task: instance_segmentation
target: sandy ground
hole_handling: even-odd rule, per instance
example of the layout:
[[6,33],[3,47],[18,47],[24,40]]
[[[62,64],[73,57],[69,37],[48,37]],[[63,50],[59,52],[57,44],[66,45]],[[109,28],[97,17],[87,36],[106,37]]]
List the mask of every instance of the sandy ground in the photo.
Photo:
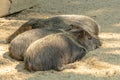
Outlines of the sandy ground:
[[[5,17],[4,18],[0,18],[0,80],[120,80],[120,1],[118,0],[40,0],[39,5],[36,6],[30,9],[23,11],[20,13]],[[4,41],[7,37],[11,34],[20,26],[25,22],[31,18],[46,18],[53,15],[57,15],[59,14],[80,14],[89,16],[96,20],[101,26],[100,38],[101,38],[103,44],[102,47],[96,50],[90,52],[80,61],[76,62],[70,65],[76,66],[75,67],[75,69],[67,69],[63,71],[59,72],[53,71],[54,70],[46,71],[41,71],[33,72],[31,73],[24,69],[23,62],[17,61],[9,57],[8,48],[9,44],[5,44]]]

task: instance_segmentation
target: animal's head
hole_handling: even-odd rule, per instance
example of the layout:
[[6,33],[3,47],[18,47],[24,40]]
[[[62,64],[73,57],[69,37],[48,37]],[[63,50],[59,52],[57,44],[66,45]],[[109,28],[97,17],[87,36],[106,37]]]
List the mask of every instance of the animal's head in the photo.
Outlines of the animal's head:
[[89,26],[83,25],[84,26],[73,25],[69,25],[72,27],[68,30],[70,30],[70,33],[71,31],[74,36],[76,40],[78,40],[79,43],[83,46],[89,51],[93,50],[100,47],[101,46],[101,42],[99,38],[99,25],[95,24],[93,26]]
[[81,45],[82,44],[84,46],[86,46],[84,47],[90,51],[98,48],[102,45],[101,44],[100,39],[99,38],[95,38],[90,35],[90,34],[85,31],[81,31],[77,38],[78,38],[78,39]]
[[76,39],[78,43],[81,43],[79,44],[83,46],[89,51],[99,48],[101,46],[101,42],[98,36],[98,38],[95,38],[92,36],[87,32],[83,30],[75,29],[77,30],[71,30],[72,34],[73,34],[75,39]]

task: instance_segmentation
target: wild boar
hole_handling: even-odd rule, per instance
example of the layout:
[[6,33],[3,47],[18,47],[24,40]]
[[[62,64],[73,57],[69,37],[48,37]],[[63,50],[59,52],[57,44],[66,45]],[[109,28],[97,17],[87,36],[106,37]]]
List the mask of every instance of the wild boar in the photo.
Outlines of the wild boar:
[[45,19],[32,19],[25,23],[17,30],[6,39],[6,42],[9,43],[19,34],[28,30],[33,29],[40,28],[55,29],[65,29],[63,30],[67,29],[70,29],[72,27],[79,29],[81,29],[81,28],[88,32],[89,34],[96,38],[98,38],[99,33],[100,29],[100,27],[96,21],[89,17],[81,15],[56,15],[58,16],[53,16],[49,18]]
[[32,29],[34,30],[30,30],[22,33],[13,39],[10,44],[9,48],[9,52],[11,57],[17,60],[23,60],[23,55],[26,50],[31,43],[41,38],[46,36],[47,35],[55,33],[60,32],[59,30],[55,30],[41,29]]
[[[21,60],[21,61],[23,60],[23,56],[26,50],[30,44],[37,40],[46,36],[50,34],[54,34],[60,32],[65,32],[61,30],[46,29],[34,29],[32,30],[27,31],[23,33],[22,33],[12,40],[9,47],[9,52],[11,57],[17,60]],[[90,51],[93,50],[101,46],[101,43],[99,39],[96,39],[90,35],[90,34],[83,30],[79,33],[76,34],[80,35],[81,33],[81,37],[83,34],[83,36],[80,40],[85,43],[80,43],[84,45],[85,45],[85,46],[89,52]],[[73,31],[78,29],[70,29],[72,30],[67,30],[69,31]]]
[[[43,71],[53,69],[58,71],[61,70],[68,68],[64,66],[66,65],[66,64],[74,62],[77,60],[80,60],[84,55],[85,57],[86,52],[88,52],[88,48],[93,48],[93,46],[97,49],[97,45],[95,46],[93,45],[95,43],[90,41],[86,38],[86,36],[87,32],[83,30],[77,30],[75,31],[73,30],[69,32],[63,31],[63,33],[58,33],[49,35],[43,38],[39,39],[31,44],[27,49],[24,55],[25,68],[29,70],[30,71]],[[90,43],[94,43],[92,44]]]

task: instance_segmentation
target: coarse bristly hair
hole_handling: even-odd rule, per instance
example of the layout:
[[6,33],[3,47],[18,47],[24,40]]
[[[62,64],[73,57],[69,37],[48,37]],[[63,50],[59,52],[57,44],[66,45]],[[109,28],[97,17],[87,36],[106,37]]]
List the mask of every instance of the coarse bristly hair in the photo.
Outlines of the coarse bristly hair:
[[[26,50],[32,42],[33,42],[50,34],[53,34],[58,33],[62,31],[62,32],[66,32],[62,29],[57,30],[55,29],[32,29],[34,30],[30,30],[23,33],[19,35],[14,39],[12,41],[10,44],[9,48],[9,52],[11,57],[17,60],[21,60],[19,61],[23,60],[24,56],[23,56]],[[89,35],[86,31],[77,29],[73,29],[69,30],[65,30],[68,32],[69,31],[74,31],[76,30],[81,32],[76,32],[75,34],[76,38],[77,36],[79,37],[78,40],[81,41],[80,43],[85,46],[83,47],[87,49],[85,50],[91,51],[89,50],[93,50],[99,47],[100,45],[100,40],[98,39],[96,39]],[[73,40],[72,38],[71,40]]]
[[[86,44],[81,44],[81,37],[82,36],[76,36],[76,34],[78,35],[77,33],[73,31],[72,33],[58,33],[49,35],[32,43],[28,48],[24,56],[24,60],[26,69],[28,69],[30,71],[37,71],[41,70],[41,71],[53,69],[56,70],[62,70],[66,68],[67,67],[63,67],[63,65],[65,65],[69,63],[75,62],[76,60],[80,60],[84,55],[85,57],[86,51],[86,49],[84,48]],[[79,37],[80,37],[80,39],[78,38]]]
[[24,60],[25,64],[25,66],[28,70],[33,71],[43,70],[41,71],[53,69],[58,70],[62,70],[63,68],[62,66],[69,63],[73,62],[80,59],[86,54],[85,49],[81,48],[77,46],[72,42],[71,42],[69,38],[68,38],[63,34],[57,33],[59,34],[55,34],[49,35],[43,38],[36,41],[29,46],[25,54]]
[[19,35],[11,41],[9,48],[9,52],[11,57],[17,60],[23,60],[23,56],[26,50],[31,43],[41,38],[46,36],[47,35],[60,32],[62,31],[56,30],[50,29],[52,30],[48,29],[32,29],[34,30],[30,30],[23,33]]
[[68,29],[73,27],[75,28],[82,29],[89,33],[89,34],[95,38],[99,38],[98,37],[100,31],[100,27],[98,23],[94,20],[91,18],[87,16],[79,15],[56,15],[58,16],[53,16],[46,19],[37,19],[37,18],[29,20],[29,21],[25,23],[17,30],[11,35],[8,37],[6,41],[9,43],[12,40],[19,34],[28,30],[33,29],[40,28],[55,29]]

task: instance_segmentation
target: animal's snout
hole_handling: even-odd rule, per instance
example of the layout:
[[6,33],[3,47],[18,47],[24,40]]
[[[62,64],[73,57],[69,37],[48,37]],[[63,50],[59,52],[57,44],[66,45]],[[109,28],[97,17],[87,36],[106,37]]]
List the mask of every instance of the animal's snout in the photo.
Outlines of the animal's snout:
[[102,43],[99,39],[97,42],[97,44],[95,48],[96,49],[100,47],[101,45],[102,47]]

